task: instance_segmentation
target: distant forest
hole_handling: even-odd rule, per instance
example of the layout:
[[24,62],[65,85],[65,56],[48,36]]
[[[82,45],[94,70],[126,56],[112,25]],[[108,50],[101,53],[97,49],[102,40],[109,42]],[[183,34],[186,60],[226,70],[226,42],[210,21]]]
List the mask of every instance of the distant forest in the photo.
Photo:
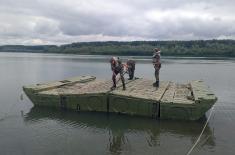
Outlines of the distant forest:
[[6,45],[0,46],[0,52],[21,52],[42,53],[53,53],[74,54],[97,55],[122,55],[141,56],[145,56],[152,55],[154,48],[160,48],[162,53],[161,54],[165,56],[175,56],[210,57],[235,57],[235,40],[198,40],[194,41],[143,41],[121,42],[116,41],[98,42],[81,42],[63,45],[59,46],[53,45],[28,46],[20,45]]

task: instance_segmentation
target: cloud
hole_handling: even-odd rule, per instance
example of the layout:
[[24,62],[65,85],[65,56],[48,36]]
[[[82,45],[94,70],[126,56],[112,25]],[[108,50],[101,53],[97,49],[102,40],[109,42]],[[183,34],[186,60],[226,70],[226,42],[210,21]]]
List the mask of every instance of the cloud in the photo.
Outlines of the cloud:
[[68,0],[64,1],[48,0],[0,0],[0,44],[61,44],[82,41],[99,41],[116,40],[120,41],[139,40],[182,40],[205,39],[235,39],[235,2],[227,0],[172,0],[167,2],[164,0],[121,0],[117,1],[111,0]]

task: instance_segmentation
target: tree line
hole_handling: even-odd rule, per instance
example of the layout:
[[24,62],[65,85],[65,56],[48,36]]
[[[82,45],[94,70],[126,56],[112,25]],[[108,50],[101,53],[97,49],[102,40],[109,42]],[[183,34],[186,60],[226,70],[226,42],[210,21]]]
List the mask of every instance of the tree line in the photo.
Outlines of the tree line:
[[140,41],[120,42],[116,41],[96,42],[80,42],[62,45],[59,46],[55,45],[40,45],[36,46],[14,45],[6,45],[0,46],[0,52],[22,52],[43,53],[51,53],[76,54],[99,55],[124,55],[141,56],[145,56],[152,55],[154,48],[160,48],[162,52],[162,55],[167,56],[181,56],[204,57],[235,57],[235,40],[195,40],[193,41]]

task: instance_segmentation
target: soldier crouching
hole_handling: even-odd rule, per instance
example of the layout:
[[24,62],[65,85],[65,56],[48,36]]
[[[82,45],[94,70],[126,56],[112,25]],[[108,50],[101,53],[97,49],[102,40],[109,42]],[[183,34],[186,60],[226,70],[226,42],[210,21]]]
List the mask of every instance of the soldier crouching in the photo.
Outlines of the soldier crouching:
[[133,60],[128,59],[126,65],[127,63],[128,72],[129,76],[129,80],[132,80],[134,77],[135,65],[135,61]]

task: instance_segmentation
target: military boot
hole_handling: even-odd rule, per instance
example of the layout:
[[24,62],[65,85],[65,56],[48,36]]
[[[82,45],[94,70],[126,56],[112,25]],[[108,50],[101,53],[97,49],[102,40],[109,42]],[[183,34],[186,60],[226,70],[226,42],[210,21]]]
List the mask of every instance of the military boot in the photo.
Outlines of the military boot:
[[109,89],[114,90],[116,88],[116,84],[115,84]]
[[126,87],[124,83],[123,88],[123,90],[126,90]]
[[154,88],[155,87],[159,87],[159,81],[155,81],[157,82],[153,83]]
[[157,82],[153,83],[153,87],[156,87],[156,83]]
[[156,87],[159,87],[159,81],[156,81]]

